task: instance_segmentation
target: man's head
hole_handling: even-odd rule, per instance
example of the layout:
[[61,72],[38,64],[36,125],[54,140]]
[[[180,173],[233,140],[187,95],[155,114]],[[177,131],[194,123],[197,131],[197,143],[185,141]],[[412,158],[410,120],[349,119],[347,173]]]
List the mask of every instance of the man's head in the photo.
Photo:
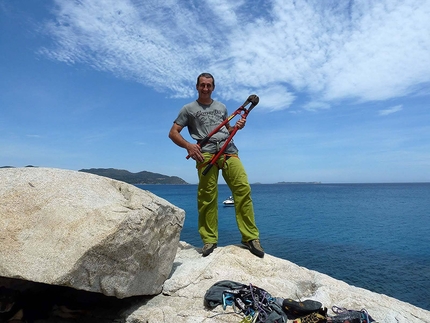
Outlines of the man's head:
[[212,89],[216,88],[215,87],[215,81],[213,76],[209,73],[202,73],[197,77],[197,81],[196,86],[198,87],[201,81],[200,78],[212,79],[212,84],[213,88]]
[[199,96],[198,101],[205,104],[210,104],[212,100],[211,97],[212,91],[213,91],[215,87],[215,83],[214,78],[210,73],[203,73],[198,76],[197,81],[196,88],[198,92]]

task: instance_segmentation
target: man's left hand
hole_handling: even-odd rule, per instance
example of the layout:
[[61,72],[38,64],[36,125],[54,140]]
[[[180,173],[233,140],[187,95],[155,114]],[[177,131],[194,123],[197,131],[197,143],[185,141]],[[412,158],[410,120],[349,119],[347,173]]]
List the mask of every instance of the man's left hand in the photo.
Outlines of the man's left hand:
[[235,125],[238,129],[241,129],[245,127],[246,119],[242,118],[238,120]]

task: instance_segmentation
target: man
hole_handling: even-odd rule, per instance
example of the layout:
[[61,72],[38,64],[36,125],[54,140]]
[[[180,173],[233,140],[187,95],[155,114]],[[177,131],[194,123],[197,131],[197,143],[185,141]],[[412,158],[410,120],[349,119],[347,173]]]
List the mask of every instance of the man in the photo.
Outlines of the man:
[[[211,96],[216,85],[213,76],[208,73],[203,73],[198,76],[196,87],[198,94],[198,99],[184,106],[180,111],[169,133],[169,138],[177,145],[187,150],[189,156],[196,161],[196,166],[199,180],[197,197],[198,201],[198,226],[200,235],[204,245],[202,249],[203,258],[207,256],[217,247],[218,237],[218,178],[220,168],[224,178],[232,193],[235,203],[236,218],[239,230],[242,236],[242,242],[254,255],[263,258],[264,252],[259,241],[259,232],[255,222],[253,206],[251,196],[251,190],[245,170],[237,154],[238,150],[232,140],[224,153],[206,175],[201,175],[213,155],[219,151],[234,128],[228,123],[215,134],[206,145],[200,147],[197,143],[204,138],[223,121],[228,118],[226,106],[220,102],[213,100]],[[191,143],[184,139],[180,133],[184,127],[188,127],[189,135],[198,142]],[[242,118],[236,122],[235,128],[243,129],[246,119]]]

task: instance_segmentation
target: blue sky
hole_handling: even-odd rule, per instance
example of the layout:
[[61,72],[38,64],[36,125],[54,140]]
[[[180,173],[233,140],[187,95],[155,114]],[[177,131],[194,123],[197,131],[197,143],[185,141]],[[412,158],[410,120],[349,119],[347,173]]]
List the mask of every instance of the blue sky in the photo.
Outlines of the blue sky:
[[136,172],[144,170],[182,178],[190,183],[197,183],[194,161],[185,159],[186,151],[174,145],[167,136],[180,107],[196,98],[195,81],[200,72],[211,72],[217,80],[213,98],[223,101],[231,114],[251,94],[257,94],[261,101],[248,117],[246,127],[234,136],[251,183],[272,183],[282,181],[320,181],[326,183],[401,182],[430,182],[430,1],[422,0],[339,1],[239,0],[165,0],[54,0],[32,1],[0,0],[0,164],[18,167],[29,165],[77,170],[84,168],[118,168]]

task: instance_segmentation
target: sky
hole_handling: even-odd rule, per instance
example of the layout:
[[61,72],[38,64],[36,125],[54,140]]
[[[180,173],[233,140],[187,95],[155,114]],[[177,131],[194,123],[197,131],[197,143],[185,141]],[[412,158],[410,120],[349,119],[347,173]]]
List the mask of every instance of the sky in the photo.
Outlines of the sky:
[[[197,75],[203,72],[213,73],[216,85],[212,98],[224,102],[230,115],[253,93],[261,100],[248,116],[246,127],[236,133],[234,139],[251,183],[304,182],[345,183],[430,182],[430,1],[424,0],[323,0],[44,0],[32,1],[0,0],[0,166],[23,167],[29,165],[75,170],[91,168],[117,168],[133,172],[146,171],[180,177],[192,184],[198,183],[194,161],[185,159],[187,152],[168,139],[168,133],[181,107],[197,98],[195,86]],[[185,128],[182,133],[187,140],[191,140]]]

